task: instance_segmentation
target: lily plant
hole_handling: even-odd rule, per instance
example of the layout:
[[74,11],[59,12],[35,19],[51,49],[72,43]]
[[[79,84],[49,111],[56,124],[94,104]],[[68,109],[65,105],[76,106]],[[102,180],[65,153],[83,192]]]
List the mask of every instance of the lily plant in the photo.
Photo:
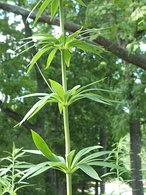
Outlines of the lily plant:
[[[49,79],[49,84],[43,75],[42,75],[46,83],[50,90],[50,93],[40,93],[30,94],[22,97],[22,98],[37,96],[39,100],[33,106],[26,114],[22,120],[19,124],[20,125],[26,120],[30,119],[32,117],[41,109],[48,103],[57,103],[59,111],[63,116],[64,125],[65,147],[65,157],[59,156],[53,153],[53,152],[42,138],[33,130],[31,130],[33,140],[38,150],[30,150],[26,152],[28,152],[37,154],[46,157],[47,161],[36,165],[26,170],[24,175],[21,179],[20,182],[25,178],[32,177],[37,175],[51,168],[61,171],[66,174],[66,187],[67,195],[72,195],[72,174],[79,169],[91,177],[97,180],[101,180],[97,172],[95,171],[94,166],[98,166],[114,168],[119,168],[118,166],[108,162],[102,160],[101,156],[107,154],[111,154],[111,151],[98,151],[102,147],[97,145],[84,148],[78,152],[71,150],[71,142],[69,126],[69,119],[68,110],[70,105],[81,99],[86,98],[95,101],[99,103],[107,104],[111,104],[110,100],[100,95],[96,92],[107,91],[94,87],[99,81],[94,82],[83,86],[77,85],[70,89],[67,88],[66,68],[69,68],[71,63],[71,54],[74,52],[75,48],[79,48],[84,52],[91,52],[95,54],[100,56],[99,50],[103,49],[90,43],[85,41],[82,35],[88,32],[85,32],[81,29],[72,34],[66,36],[64,25],[64,0],[43,0],[45,1],[40,0],[36,5],[30,14],[38,7],[38,12],[34,24],[35,25],[37,21],[45,9],[49,6],[51,7],[51,20],[59,9],[60,27],[60,37],[58,38],[50,34],[37,34],[33,36],[25,39],[28,40],[27,44],[33,43],[34,44],[26,49],[27,50],[32,47],[39,46],[39,50],[33,57],[30,63],[28,68],[28,72],[30,71],[37,62],[37,61],[44,53],[48,53],[48,57],[46,61],[46,70],[50,67],[51,63],[54,58],[57,51],[59,51],[61,56],[61,62],[62,82],[61,84],[56,81]],[[83,6],[86,6],[82,0],[74,0],[74,2],[78,3]],[[40,70],[40,75],[42,73]]]

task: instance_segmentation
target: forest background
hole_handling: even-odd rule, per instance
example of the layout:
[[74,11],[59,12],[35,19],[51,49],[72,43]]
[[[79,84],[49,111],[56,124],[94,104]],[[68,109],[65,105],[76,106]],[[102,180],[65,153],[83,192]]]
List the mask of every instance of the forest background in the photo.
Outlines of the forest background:
[[[102,105],[84,100],[70,108],[71,129],[72,143],[73,148],[78,150],[90,145],[99,144],[103,146],[105,150],[112,150],[122,137],[124,138],[120,150],[124,151],[125,158],[121,157],[119,162],[127,168],[127,173],[122,175],[123,179],[129,182],[133,190],[133,195],[143,194],[143,181],[145,181],[145,139],[146,135],[145,130],[146,100],[146,58],[145,51],[142,47],[146,41],[145,37],[146,23],[146,7],[144,1],[114,1],[100,1],[94,0],[90,1],[84,1],[87,6],[83,7],[73,1],[65,1],[65,29],[69,34],[83,27],[92,29],[92,33],[87,36],[87,40],[101,46],[100,54],[102,57],[76,50],[71,61],[72,66],[68,69],[67,74],[70,88],[75,84],[85,85],[96,80],[105,79],[99,83],[99,87],[112,90],[114,92],[106,95],[112,99],[120,101],[112,106]],[[46,10],[44,14],[39,20],[38,24],[33,29],[32,24],[35,14],[32,14],[26,23],[26,19],[36,2],[23,0],[25,1],[0,1],[0,27],[1,38],[0,43],[0,50],[1,54],[0,63],[0,89],[1,95],[0,110],[0,138],[1,142],[0,152],[1,156],[4,156],[3,150],[11,150],[13,141],[19,147],[29,148],[33,149],[35,147],[31,139],[30,129],[35,129],[58,154],[64,154],[62,122],[57,106],[54,113],[54,105],[49,106],[44,109],[32,119],[24,123],[22,127],[13,128],[23,117],[35,101],[35,99],[17,99],[15,98],[30,93],[47,91],[44,81],[37,68],[26,75],[27,68],[32,56],[36,53],[37,48],[17,57],[17,48],[22,45],[22,39],[36,33],[52,33],[57,35],[56,29],[53,25],[58,26],[57,14],[54,19],[50,20],[50,9]],[[32,195],[37,193],[42,194],[63,194],[64,182],[63,175],[55,171],[50,171],[47,175],[43,174],[33,179],[32,183],[37,183],[37,186],[23,190],[23,194],[27,194],[31,192]],[[45,63],[47,56],[45,56],[37,62],[43,73],[47,79],[54,78],[59,81],[61,79],[59,63],[59,54],[53,61],[49,71],[44,71]],[[81,173],[75,175],[74,190],[74,194],[88,194],[92,180]],[[27,160],[33,162],[42,160],[31,156]],[[115,174],[105,179],[110,180],[116,177]],[[106,170],[105,169],[98,171],[101,176]],[[104,192],[104,179],[100,189]],[[98,194],[96,187],[99,182],[95,182],[95,193]],[[76,189],[81,189],[80,193]],[[49,189],[47,185],[50,185]]]

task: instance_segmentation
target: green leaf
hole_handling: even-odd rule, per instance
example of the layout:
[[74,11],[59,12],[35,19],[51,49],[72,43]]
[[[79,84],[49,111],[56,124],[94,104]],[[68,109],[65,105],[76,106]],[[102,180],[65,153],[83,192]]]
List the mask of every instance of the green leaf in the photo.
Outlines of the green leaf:
[[50,65],[57,51],[56,47],[55,49],[54,49],[51,51],[47,60],[47,64],[45,69],[47,69]]
[[38,20],[42,13],[49,4],[51,0],[45,0],[43,4],[41,6],[37,14],[34,22],[33,25],[34,26]]
[[72,98],[76,95],[77,91],[77,89],[81,86],[79,85],[76,86],[72,88],[72,89],[67,91],[65,94],[65,104],[70,105],[71,101],[71,97]]
[[71,66],[70,65],[71,55],[69,51],[70,50],[65,50],[65,62],[67,67]]
[[79,151],[75,156],[72,163],[72,168],[77,164],[81,157],[93,150],[98,149],[103,147],[100,146],[92,146],[85,148]]
[[100,179],[98,174],[97,173],[90,165],[85,164],[81,164],[77,166],[79,167],[79,168],[88,175],[93,178],[100,181],[102,180]]
[[82,0],[75,0],[76,2],[83,6],[86,6],[83,2]]
[[62,85],[61,85],[57,82],[53,80],[49,79],[49,81],[50,81],[53,92],[57,94],[63,101],[64,99],[64,91]]
[[72,167],[71,166],[72,161],[75,153],[75,150],[73,150],[68,154],[67,159],[68,168]]
[[57,11],[59,5],[59,1],[57,0],[53,0],[51,7],[51,20],[52,20]]
[[53,153],[52,152],[49,148],[45,141],[38,135],[35,131],[31,130],[32,135],[33,139],[34,142],[37,148],[51,161],[56,161],[56,158],[55,158]]
[[41,0],[37,2],[37,3],[30,12],[27,18],[28,19],[33,12],[41,2]]
[[58,39],[53,36],[54,35],[48,34],[36,34],[32,36],[32,39],[37,42],[40,41],[47,41],[49,44],[49,42],[52,43],[58,43]]
[[48,164],[48,162],[42,162],[44,163],[40,163],[36,165],[34,165],[30,168],[24,171],[24,175],[19,181],[19,183],[23,180],[31,175],[40,169],[47,166],[48,169],[51,168]]
[[58,103],[58,106],[60,114],[62,114],[63,106],[61,103]]
[[63,162],[51,162],[53,161],[49,162],[49,165],[55,169],[59,170],[65,173],[68,171],[68,168],[67,168],[65,163]]
[[96,84],[106,79],[102,79],[98,81],[95,81],[84,86],[80,88],[79,88],[77,92],[83,91],[83,89],[88,88],[88,87]]
[[66,38],[66,44],[65,45],[69,44],[71,41],[81,33],[81,29],[73,33]]
[[35,97],[36,95],[37,97],[49,95],[50,94],[44,93],[32,93],[34,94],[30,94],[18,97],[17,99],[20,98]]
[[45,49],[40,49],[40,51],[38,51],[32,59],[29,66],[27,73],[28,73],[37,61],[45,52],[50,50],[52,48],[43,48]]
[[23,150],[28,153],[36,154],[39,155],[37,154],[42,155],[44,154],[39,150]]
[[100,151],[89,155],[83,159],[79,162],[78,163],[78,164],[82,163],[80,164],[88,163],[94,161],[96,161],[94,160],[101,156],[108,154],[114,153],[118,153],[117,152],[109,151]]
[[108,167],[114,169],[119,169],[125,172],[127,170],[125,168],[121,167],[118,165],[114,164],[110,162],[98,161],[92,161],[94,162],[89,162],[88,165],[97,166]]
[[110,105],[111,105],[111,103],[109,99],[104,98],[101,96],[96,94],[90,93],[85,93],[87,94],[82,94],[82,97],[87,98],[94,101],[105,104]]
[[25,120],[29,119],[33,116],[46,104],[48,99],[52,97],[52,94],[48,94],[50,95],[45,96],[35,104],[33,106],[26,114],[22,120],[19,125],[21,125]]
[[33,174],[27,178],[31,178],[40,174],[53,167],[49,166],[44,166],[43,168],[43,165],[40,169],[36,170],[35,170],[34,174]]

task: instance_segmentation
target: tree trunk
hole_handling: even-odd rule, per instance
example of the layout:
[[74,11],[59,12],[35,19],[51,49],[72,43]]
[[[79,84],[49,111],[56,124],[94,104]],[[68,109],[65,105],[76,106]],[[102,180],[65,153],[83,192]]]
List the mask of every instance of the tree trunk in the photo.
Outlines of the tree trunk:
[[[35,66],[36,74],[37,88],[37,92],[39,93],[43,93],[44,91],[44,81],[38,69],[38,66],[41,70],[41,64],[39,59],[37,62],[37,66]],[[44,121],[45,113],[45,108],[42,108],[36,117],[38,117],[38,119],[36,123],[37,127],[38,125],[38,129],[37,133],[43,137],[44,137],[44,123],[45,119]],[[31,37],[32,37],[32,29],[30,27],[26,17],[24,16],[22,16],[23,24],[24,22],[25,32],[26,38]],[[37,52],[35,47],[32,47],[30,50],[31,57],[30,55],[31,59],[36,53]],[[33,42],[32,41],[29,45],[29,46],[33,46]]]
[[96,181],[95,188],[95,195],[98,195],[99,194],[98,185],[98,183],[100,182]]
[[138,120],[133,120],[131,117],[130,124],[130,150],[131,168],[131,176],[132,180],[131,183],[132,191],[132,195],[144,195],[143,188],[142,178],[141,163],[141,159],[139,155],[141,150],[141,138],[140,121]]

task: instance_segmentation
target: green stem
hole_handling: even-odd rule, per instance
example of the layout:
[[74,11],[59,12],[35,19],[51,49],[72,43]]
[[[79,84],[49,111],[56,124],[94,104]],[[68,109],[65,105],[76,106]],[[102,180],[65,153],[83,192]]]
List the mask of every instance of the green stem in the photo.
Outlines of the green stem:
[[[67,157],[70,152],[70,134],[69,127],[68,110],[68,106],[64,107],[63,108],[63,113],[64,125],[65,141],[65,152],[66,160],[66,164],[68,167]],[[67,84],[66,73],[65,56],[65,52],[63,49],[61,52],[61,62],[62,78],[62,82],[63,88],[66,93],[67,90]],[[64,38],[64,43],[65,41],[65,36],[64,23],[63,6],[63,0],[59,0],[59,8],[60,18],[60,22],[61,34],[62,34]],[[66,176],[66,181],[67,195],[72,195],[72,178],[70,173],[67,173]]]

